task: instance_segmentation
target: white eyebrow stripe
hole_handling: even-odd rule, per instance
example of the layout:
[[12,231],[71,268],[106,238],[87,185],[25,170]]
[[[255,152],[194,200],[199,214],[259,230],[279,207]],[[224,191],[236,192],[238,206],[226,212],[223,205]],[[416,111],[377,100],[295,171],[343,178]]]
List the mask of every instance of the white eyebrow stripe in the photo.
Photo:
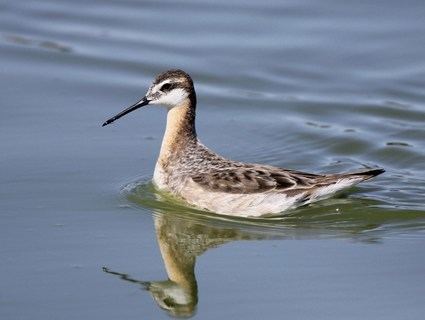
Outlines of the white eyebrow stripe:
[[151,92],[154,93],[158,92],[162,86],[163,85],[167,83],[170,83],[171,81],[171,79],[167,79],[155,85],[151,88]]
[[157,87],[161,87],[163,85],[167,83],[170,83],[171,81],[171,79],[167,79],[161,82],[156,85]]
[[168,79],[164,80],[156,85],[156,86],[160,87],[165,84],[168,83],[172,83],[170,82],[176,83],[180,83],[184,81],[183,79],[175,78],[171,79]]
[[183,79],[175,78],[168,79],[166,79],[159,83],[153,86],[151,90],[151,93],[155,93],[159,91],[160,91],[161,87],[165,84],[170,83],[180,83],[185,81]]

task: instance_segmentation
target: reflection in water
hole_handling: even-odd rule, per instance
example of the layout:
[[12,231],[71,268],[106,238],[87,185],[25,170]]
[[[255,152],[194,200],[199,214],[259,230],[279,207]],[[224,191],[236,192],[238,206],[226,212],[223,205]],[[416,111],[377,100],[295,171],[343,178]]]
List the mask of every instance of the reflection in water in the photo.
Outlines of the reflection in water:
[[192,316],[195,312],[198,301],[198,290],[195,271],[196,258],[209,249],[214,248],[228,242],[238,240],[251,240],[270,239],[274,236],[259,232],[243,230],[227,227],[222,228],[208,224],[180,218],[168,213],[157,213],[155,216],[155,229],[158,243],[167,273],[169,280],[161,281],[144,281],[133,279],[129,275],[109,270],[108,268],[103,268],[104,272],[120,276],[121,279],[141,285],[143,289],[148,290],[159,306],[173,316],[182,317],[187,317]]
[[139,181],[128,185],[123,190],[128,199],[139,205],[150,208],[154,213],[154,222],[157,239],[168,277],[166,281],[144,281],[131,278],[129,275],[104,268],[105,272],[118,276],[122,279],[139,285],[150,293],[158,305],[170,315],[178,317],[189,317],[194,315],[198,301],[198,290],[195,272],[196,258],[208,250],[232,241],[241,240],[256,240],[296,238],[319,238],[340,237],[353,239],[367,243],[375,243],[380,241],[381,237],[393,232],[404,232],[410,228],[424,227],[425,223],[420,212],[405,210],[385,210],[385,202],[364,198],[349,198],[346,194],[289,212],[285,216],[259,219],[238,218],[211,214],[186,207],[167,195],[156,191],[151,183],[143,183]]

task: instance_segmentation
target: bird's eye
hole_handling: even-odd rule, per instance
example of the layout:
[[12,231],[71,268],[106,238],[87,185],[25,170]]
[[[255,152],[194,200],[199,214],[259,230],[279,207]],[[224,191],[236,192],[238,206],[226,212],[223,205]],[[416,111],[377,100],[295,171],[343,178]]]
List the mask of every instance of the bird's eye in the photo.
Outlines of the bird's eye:
[[160,90],[162,91],[166,91],[170,89],[171,88],[171,84],[170,83],[166,83],[163,85],[162,86]]

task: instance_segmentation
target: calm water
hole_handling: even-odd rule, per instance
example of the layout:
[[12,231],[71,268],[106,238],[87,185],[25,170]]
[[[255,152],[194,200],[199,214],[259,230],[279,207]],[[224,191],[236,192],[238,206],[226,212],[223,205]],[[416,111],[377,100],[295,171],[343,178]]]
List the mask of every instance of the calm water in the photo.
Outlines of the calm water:
[[[423,319],[425,300],[425,7],[424,1],[267,1],[197,1],[73,0],[16,1],[0,0],[0,258],[0,319],[166,319],[170,316],[193,316],[198,319]],[[198,133],[205,144],[230,158],[311,171],[336,172],[371,166],[382,166],[388,171],[374,180],[327,201],[289,212],[285,217],[255,220],[232,219],[196,212],[166,199],[160,200],[149,184],[165,124],[165,111],[160,108],[143,109],[106,128],[99,127],[103,121],[142,96],[154,75],[171,67],[183,68],[193,76],[198,94]]]

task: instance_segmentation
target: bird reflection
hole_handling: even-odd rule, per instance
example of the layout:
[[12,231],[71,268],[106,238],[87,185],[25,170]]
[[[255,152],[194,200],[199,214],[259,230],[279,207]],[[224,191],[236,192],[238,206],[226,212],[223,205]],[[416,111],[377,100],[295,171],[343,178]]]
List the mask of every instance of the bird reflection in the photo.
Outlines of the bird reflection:
[[[206,251],[232,241],[243,240],[264,240],[268,239],[338,237],[349,238],[371,244],[379,242],[382,234],[395,228],[394,220],[399,217],[399,213],[395,212],[391,215],[388,211],[378,208],[379,202],[368,199],[352,199],[345,197],[336,198],[315,206],[298,209],[295,214],[289,214],[277,220],[270,219],[258,220],[251,224],[246,220],[230,220],[214,218],[205,214],[191,213],[187,208],[181,209],[173,203],[173,207],[165,209],[166,201],[158,196],[162,202],[138,201],[143,205],[148,205],[154,203],[163,208],[153,207],[154,215],[154,223],[157,240],[168,277],[165,281],[147,281],[135,279],[128,275],[105,268],[103,270],[107,273],[118,276],[123,280],[136,284],[150,293],[160,308],[166,310],[168,314],[174,317],[190,317],[195,314],[198,301],[198,289],[195,271],[196,258]],[[411,219],[417,219],[417,214],[413,212],[403,212],[402,226]],[[148,197],[139,196],[138,199],[144,199]],[[142,190],[140,194],[145,195]]]
[[190,317],[194,315],[198,301],[198,289],[195,272],[196,259],[209,249],[217,247],[228,242],[239,240],[257,240],[275,237],[260,232],[249,230],[241,230],[233,227],[219,226],[203,221],[195,221],[179,217],[166,213],[157,213],[154,218],[154,222],[157,240],[168,277],[168,280],[160,281],[145,281],[134,279],[127,274],[114,271],[104,267],[103,271],[118,276],[123,280],[137,284],[150,293],[160,308],[166,310],[169,315],[176,317]]

